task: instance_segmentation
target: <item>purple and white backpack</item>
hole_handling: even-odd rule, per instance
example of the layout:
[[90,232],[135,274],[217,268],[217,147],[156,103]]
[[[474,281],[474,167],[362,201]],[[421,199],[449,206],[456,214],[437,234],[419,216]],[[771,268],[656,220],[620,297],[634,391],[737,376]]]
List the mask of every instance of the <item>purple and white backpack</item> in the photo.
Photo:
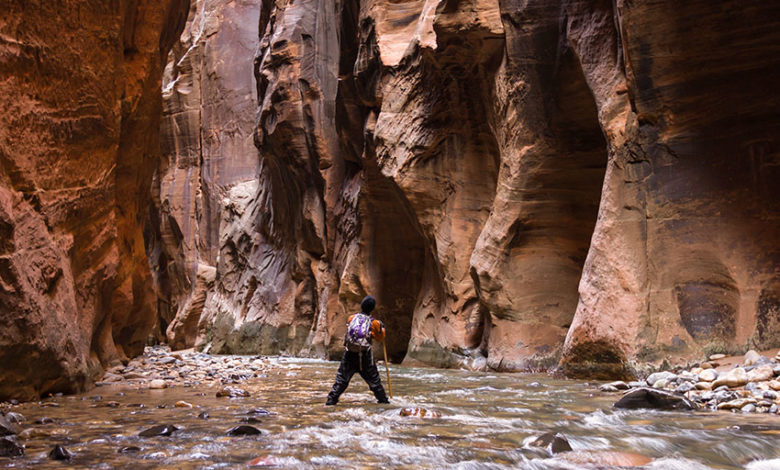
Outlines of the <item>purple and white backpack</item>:
[[371,348],[372,334],[370,330],[373,319],[370,316],[363,313],[356,313],[348,325],[347,332],[345,338],[345,343],[347,350],[355,352],[362,352]]

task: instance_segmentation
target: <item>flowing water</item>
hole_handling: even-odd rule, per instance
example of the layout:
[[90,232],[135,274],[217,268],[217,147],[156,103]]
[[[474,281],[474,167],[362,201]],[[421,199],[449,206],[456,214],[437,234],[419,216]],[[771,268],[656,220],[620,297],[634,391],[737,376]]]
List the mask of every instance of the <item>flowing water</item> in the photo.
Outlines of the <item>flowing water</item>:
[[[617,468],[573,463],[564,454],[551,458],[523,446],[533,437],[552,430],[565,435],[574,451],[569,455],[588,454],[591,461],[609,462],[607,451],[630,452],[653,459],[644,469],[713,469],[776,468],[752,461],[780,458],[779,434],[770,427],[780,425],[777,416],[703,412],[620,411],[611,409],[617,395],[596,392],[596,384],[557,380],[541,375],[499,374],[390,366],[394,398],[390,405],[378,405],[357,374],[338,405],[330,408],[323,405],[338,366],[336,362],[278,358],[266,376],[252,379],[239,385],[253,394],[248,398],[215,398],[216,387],[181,387],[162,390],[138,390],[121,386],[100,387],[84,395],[52,398],[41,403],[27,403],[15,408],[27,418],[22,442],[27,446],[24,458],[0,459],[1,466],[21,468],[241,468],[255,458],[265,458],[264,463],[282,468],[541,469]],[[260,422],[248,423],[266,432],[260,436],[230,437],[225,433],[258,407],[270,412],[270,416],[256,415]],[[138,437],[139,432],[157,424],[175,424],[182,429],[169,437]],[[57,443],[75,453],[69,464],[48,460],[47,453]],[[421,407],[441,413],[439,418],[402,417],[399,411],[405,407]],[[180,399],[195,405],[193,409],[172,407]],[[44,417],[53,419],[53,424],[33,424]],[[120,453],[120,449],[137,446],[136,452]],[[745,431],[746,425],[760,425],[759,430]],[[211,415],[207,420],[196,417],[204,411]],[[385,383],[384,365],[379,368]]]

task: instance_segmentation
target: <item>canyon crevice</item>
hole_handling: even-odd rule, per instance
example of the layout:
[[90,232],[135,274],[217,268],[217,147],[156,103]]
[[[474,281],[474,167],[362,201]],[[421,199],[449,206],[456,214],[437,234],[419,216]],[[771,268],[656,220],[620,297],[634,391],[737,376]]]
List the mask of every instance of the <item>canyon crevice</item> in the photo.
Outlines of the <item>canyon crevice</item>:
[[571,377],[629,377],[646,364],[693,362],[708,353],[780,347],[780,100],[773,87],[780,79],[780,5],[696,1],[558,0],[183,0],[53,5],[0,0],[0,92],[0,300],[2,360],[0,396],[32,397],[47,392],[81,390],[104,367],[140,353],[149,336],[178,348],[196,347],[214,353],[340,356],[346,319],[368,293],[378,298],[377,317],[387,325],[391,361],[501,371],[558,370]]
[[[701,1],[673,9],[671,2],[547,1],[373,1],[246,3],[261,26],[225,20],[235,4],[208,0],[193,8],[188,28],[214,26],[213,35],[200,34],[200,67],[185,64],[177,50],[195,51],[186,33],[170,59],[187,77],[176,82],[201,81],[200,92],[166,96],[167,104],[195,99],[187,128],[200,153],[193,156],[187,143],[170,149],[160,185],[162,220],[174,213],[175,228],[162,230],[164,261],[155,268],[179,288],[164,291],[175,307],[168,313],[168,338],[174,345],[206,347],[219,352],[284,352],[297,355],[338,356],[346,318],[368,292],[379,299],[378,317],[388,324],[390,359],[441,366],[514,370],[559,369],[572,376],[630,376],[637,364],[687,361],[707,352],[778,346],[778,165],[776,99],[770,87],[780,68],[774,54],[778,13],[768,6],[713,5]],[[219,85],[249,67],[252,47],[256,110],[242,105],[208,123],[204,110],[225,99]],[[201,142],[225,128],[243,143],[231,156]],[[206,167],[240,176],[219,183]],[[164,125],[164,142],[180,134]],[[231,92],[251,87],[245,80]],[[235,61],[219,65],[227,54]]]

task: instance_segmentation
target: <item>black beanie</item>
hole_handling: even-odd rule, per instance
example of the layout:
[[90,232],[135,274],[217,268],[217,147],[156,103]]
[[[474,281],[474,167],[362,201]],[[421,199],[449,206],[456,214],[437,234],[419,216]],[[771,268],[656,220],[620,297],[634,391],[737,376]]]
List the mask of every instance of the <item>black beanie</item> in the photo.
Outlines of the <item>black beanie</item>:
[[361,304],[361,308],[362,312],[367,314],[371,312],[375,308],[376,302],[376,301],[372,296],[368,295],[362,300]]

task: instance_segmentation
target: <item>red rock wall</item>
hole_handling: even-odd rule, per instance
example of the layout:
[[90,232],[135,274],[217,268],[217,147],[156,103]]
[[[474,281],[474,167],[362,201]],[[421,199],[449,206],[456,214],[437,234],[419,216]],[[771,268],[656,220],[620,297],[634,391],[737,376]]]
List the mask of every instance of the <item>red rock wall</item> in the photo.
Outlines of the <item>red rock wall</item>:
[[0,4],[0,187],[0,352],[0,397],[32,398],[48,392],[81,390],[103,367],[140,352],[155,318],[155,297],[144,246],[143,231],[149,215],[149,184],[158,152],[157,130],[161,103],[159,88],[164,56],[185,24],[187,0],[106,2],[102,1],[60,2],[2,0]]
[[[166,155],[155,184],[161,214],[152,259],[160,284],[168,339],[178,346],[196,345],[217,351],[339,355],[346,317],[368,292],[379,299],[378,317],[388,323],[390,357],[436,365],[521,370],[559,366],[570,375],[621,376],[639,363],[688,360],[709,351],[780,345],[780,256],[777,98],[771,86],[778,77],[778,8],[769,4],[651,1],[345,0],[344,1],[200,2],[190,12],[191,21],[170,59],[163,133]],[[256,87],[256,110],[246,106],[249,86]],[[236,12],[260,22],[238,22]],[[248,52],[258,47],[253,66]]]

